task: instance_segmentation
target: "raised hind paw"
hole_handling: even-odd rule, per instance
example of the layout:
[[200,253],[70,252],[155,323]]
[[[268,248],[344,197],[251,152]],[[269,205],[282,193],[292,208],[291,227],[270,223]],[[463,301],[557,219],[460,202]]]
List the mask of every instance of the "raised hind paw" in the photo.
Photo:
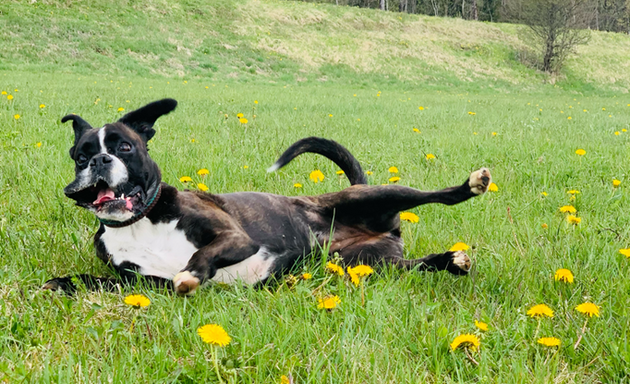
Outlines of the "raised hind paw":
[[477,195],[483,194],[487,191],[488,187],[491,183],[491,176],[490,171],[486,168],[482,168],[478,170],[471,173],[469,180],[469,185],[471,192]]

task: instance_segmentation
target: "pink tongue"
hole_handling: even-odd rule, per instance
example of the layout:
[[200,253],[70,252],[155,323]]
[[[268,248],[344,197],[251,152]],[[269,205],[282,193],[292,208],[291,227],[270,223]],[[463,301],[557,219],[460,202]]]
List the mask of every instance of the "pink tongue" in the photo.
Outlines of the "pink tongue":
[[99,191],[98,194],[96,201],[93,202],[94,205],[100,205],[107,201],[116,199],[115,198],[115,194],[112,190],[108,188],[109,189]]

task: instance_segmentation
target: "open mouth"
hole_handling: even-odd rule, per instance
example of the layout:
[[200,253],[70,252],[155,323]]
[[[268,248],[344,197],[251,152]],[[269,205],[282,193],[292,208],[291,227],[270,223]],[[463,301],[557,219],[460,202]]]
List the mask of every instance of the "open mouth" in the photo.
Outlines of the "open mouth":
[[137,186],[125,194],[120,188],[111,188],[105,181],[101,180],[93,185],[68,195],[68,196],[76,201],[79,206],[92,209],[97,212],[106,210],[108,211],[117,210],[135,212],[141,209],[143,192],[141,187]]

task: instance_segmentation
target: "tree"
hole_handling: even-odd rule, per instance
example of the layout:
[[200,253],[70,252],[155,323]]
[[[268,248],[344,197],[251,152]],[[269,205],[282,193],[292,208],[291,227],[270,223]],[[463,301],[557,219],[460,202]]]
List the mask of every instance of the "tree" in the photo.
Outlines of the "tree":
[[590,0],[530,0],[522,3],[523,8],[520,12],[521,21],[528,27],[523,36],[530,39],[542,57],[541,64],[541,70],[551,73],[558,72],[567,56],[574,52],[578,45],[587,43],[590,37],[590,31],[586,29],[589,25],[594,11]]

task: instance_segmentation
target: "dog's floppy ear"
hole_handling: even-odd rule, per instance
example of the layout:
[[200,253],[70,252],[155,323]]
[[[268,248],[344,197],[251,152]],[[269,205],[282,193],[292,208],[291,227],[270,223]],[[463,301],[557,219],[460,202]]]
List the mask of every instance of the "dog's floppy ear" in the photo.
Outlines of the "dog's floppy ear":
[[67,121],[72,120],[73,122],[73,126],[75,137],[74,146],[70,150],[70,156],[73,157],[74,150],[77,143],[81,137],[87,130],[92,129],[91,125],[79,116],[77,115],[71,114],[63,117],[61,120],[62,123],[66,123]]
[[118,121],[128,126],[141,136],[145,143],[153,137],[155,133],[153,126],[156,120],[163,115],[167,114],[174,110],[177,105],[177,101],[173,99],[161,99],[163,100],[156,101],[129,113],[124,116]]

